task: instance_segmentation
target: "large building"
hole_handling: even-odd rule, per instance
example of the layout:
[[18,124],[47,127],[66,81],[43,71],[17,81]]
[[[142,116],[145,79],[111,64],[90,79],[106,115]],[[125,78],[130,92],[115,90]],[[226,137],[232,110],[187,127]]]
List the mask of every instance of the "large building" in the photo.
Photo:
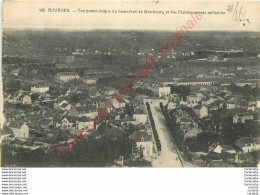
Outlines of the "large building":
[[96,76],[86,76],[82,79],[84,80],[86,84],[96,84],[96,82],[98,79],[98,77]]
[[31,88],[31,92],[34,93],[45,93],[49,91],[49,87],[48,86],[38,87],[34,86],[32,87]]
[[212,72],[212,76],[221,78],[225,77],[226,78],[231,78],[235,77],[235,74],[232,70],[226,69],[215,68]]
[[167,87],[165,86],[163,87],[159,87],[158,89],[159,97],[162,97],[167,96],[171,94],[171,87]]
[[56,75],[57,79],[58,79],[64,82],[67,82],[74,79],[78,79],[81,77],[77,74],[79,73],[71,72],[61,72]]

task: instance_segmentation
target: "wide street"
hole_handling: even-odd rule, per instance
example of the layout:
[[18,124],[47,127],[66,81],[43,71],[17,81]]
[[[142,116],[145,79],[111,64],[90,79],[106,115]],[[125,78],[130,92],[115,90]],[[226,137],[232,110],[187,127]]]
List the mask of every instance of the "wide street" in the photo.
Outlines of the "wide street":
[[182,163],[177,154],[176,148],[167,129],[164,118],[158,106],[154,106],[150,104],[152,114],[154,119],[155,125],[161,144],[161,150],[157,156],[156,155],[156,159],[153,159],[152,164],[153,167],[183,167]]

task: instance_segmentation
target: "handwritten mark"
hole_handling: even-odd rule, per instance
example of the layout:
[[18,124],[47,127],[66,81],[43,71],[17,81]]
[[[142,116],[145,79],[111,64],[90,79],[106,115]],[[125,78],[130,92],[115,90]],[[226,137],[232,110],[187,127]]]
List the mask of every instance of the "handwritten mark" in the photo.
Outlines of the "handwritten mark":
[[230,13],[232,13],[232,17],[235,21],[242,22],[243,22],[243,26],[247,25],[245,24],[247,23],[251,23],[247,17],[246,19],[246,13],[247,13],[245,9],[243,11],[243,6],[239,6],[239,2],[237,2],[235,8],[234,8],[233,4],[229,5],[228,6],[227,11]]

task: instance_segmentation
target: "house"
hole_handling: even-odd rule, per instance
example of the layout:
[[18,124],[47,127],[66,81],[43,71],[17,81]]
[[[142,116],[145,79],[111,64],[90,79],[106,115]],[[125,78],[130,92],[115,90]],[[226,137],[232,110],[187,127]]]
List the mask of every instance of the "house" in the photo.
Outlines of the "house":
[[257,100],[256,103],[256,107],[259,108],[260,108],[260,100]]
[[187,107],[191,107],[192,108],[197,105],[198,105],[198,100],[197,96],[191,95],[192,96],[187,96]]
[[215,111],[219,109],[220,108],[216,105],[211,104],[211,105],[206,106],[208,107],[208,111],[210,112]]
[[120,100],[122,101],[120,102],[115,99],[114,98],[111,102],[114,108],[118,109],[123,108],[126,106],[126,102],[125,104],[124,100]]
[[59,105],[59,107],[57,107],[61,110],[64,110],[69,111],[72,107],[73,106],[66,101],[62,101]]
[[235,101],[228,101],[227,104],[227,109],[235,109],[236,108],[236,104]]
[[253,120],[253,115],[247,114],[249,113],[244,113],[240,114],[237,114],[233,116],[233,124],[235,124],[239,122],[245,123],[246,120]]
[[158,93],[159,97],[162,97],[167,96],[171,94],[171,87],[170,87],[162,86],[164,87],[159,87],[158,89]]
[[205,102],[206,105],[209,105],[217,101],[218,100],[216,96],[212,96],[214,97],[210,97],[208,101]]
[[74,79],[78,79],[80,78],[78,74],[79,73],[71,72],[61,72],[57,74],[56,77],[56,78],[60,80],[60,81],[67,82]]
[[198,105],[193,108],[193,109],[196,114],[201,118],[207,117],[208,115],[208,111],[207,107]]
[[89,120],[91,119],[88,117],[82,117],[78,119],[77,118],[76,125],[77,130],[79,130],[83,128],[88,129],[93,129],[95,125],[93,120]]
[[248,108],[248,101],[246,101],[246,100],[235,97],[233,97],[229,99],[227,103],[227,109],[233,109],[238,108],[247,110]]
[[247,110],[250,111],[255,111],[256,109],[256,102],[249,101],[251,102],[248,103],[248,107]]
[[72,116],[67,116],[63,118],[61,122],[61,128],[74,128],[72,127],[76,128],[76,123],[78,119],[78,117]]
[[233,124],[235,124],[239,122],[241,122],[240,119],[240,118],[239,114],[237,114],[233,116]]
[[27,139],[25,138],[29,138],[29,126],[25,123],[23,123],[19,128],[19,124],[18,122],[18,126],[14,127],[10,127],[15,137]]
[[28,104],[32,104],[32,101],[30,96],[25,94],[25,93],[22,92],[20,93],[15,97],[8,97],[8,102],[13,103]]
[[192,121],[187,117],[182,117],[176,121],[178,122],[182,125],[187,126],[191,125]]
[[237,109],[238,108],[246,110],[248,109],[248,102],[247,101],[242,99],[243,100],[238,101],[237,105]]
[[73,105],[69,111],[68,110],[68,115],[71,116],[77,116],[77,118],[80,114],[78,110],[77,110]]
[[254,151],[255,147],[255,143],[253,138],[251,137],[242,137],[235,141],[235,146],[236,146],[242,149],[243,152],[246,153]]
[[204,97],[201,101],[202,105],[208,105],[208,103],[207,103],[210,99],[210,97]]
[[193,128],[184,135],[184,140],[186,140],[188,138],[196,137],[199,133],[203,133],[202,132],[200,129],[193,127],[195,128]]
[[255,150],[260,150],[260,137],[256,138],[253,138],[255,143]]
[[213,151],[216,153],[222,154],[220,153],[224,152],[232,154],[235,154],[236,152],[236,151],[232,146],[228,145],[218,145]]
[[191,130],[191,126],[188,126],[182,125],[181,124],[180,129],[183,133],[184,134],[185,134]]
[[127,117],[122,119],[118,121],[122,122],[121,123],[121,125],[129,124],[133,124],[136,125],[137,123],[138,122],[134,120],[133,117]]
[[57,100],[55,100],[54,105],[54,109],[59,109],[64,110],[64,108],[68,105],[70,105],[70,109],[69,107],[65,108],[69,110],[71,109],[71,106],[68,101],[64,100],[63,100],[59,103],[58,104]]
[[116,121],[121,119],[121,114],[119,114],[115,116],[115,119]]
[[177,103],[175,102],[169,102],[167,108],[168,110],[172,110],[176,108]]
[[28,95],[24,95],[26,96],[23,96],[21,100],[22,104],[32,104],[32,101],[30,96]]
[[150,156],[153,154],[153,147],[152,136],[145,130],[139,130],[130,135],[129,138],[135,141],[137,145],[137,146],[143,154],[145,156],[143,157]]
[[219,99],[212,104],[210,105],[217,106],[218,109],[222,108],[226,108],[226,102],[225,104],[226,101],[221,99],[220,97]]
[[197,98],[197,102],[199,102],[205,97],[202,93],[198,93],[196,94]]

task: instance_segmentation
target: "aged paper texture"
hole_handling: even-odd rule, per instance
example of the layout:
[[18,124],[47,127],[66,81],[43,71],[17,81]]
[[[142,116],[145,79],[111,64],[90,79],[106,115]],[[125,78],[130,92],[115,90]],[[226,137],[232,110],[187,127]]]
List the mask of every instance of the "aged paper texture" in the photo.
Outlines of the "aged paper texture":
[[260,44],[260,2],[228,1],[215,2],[209,1],[145,1],[4,1],[2,11],[2,49],[1,144],[1,167],[197,167],[258,167],[260,158],[260,90],[259,86]]

